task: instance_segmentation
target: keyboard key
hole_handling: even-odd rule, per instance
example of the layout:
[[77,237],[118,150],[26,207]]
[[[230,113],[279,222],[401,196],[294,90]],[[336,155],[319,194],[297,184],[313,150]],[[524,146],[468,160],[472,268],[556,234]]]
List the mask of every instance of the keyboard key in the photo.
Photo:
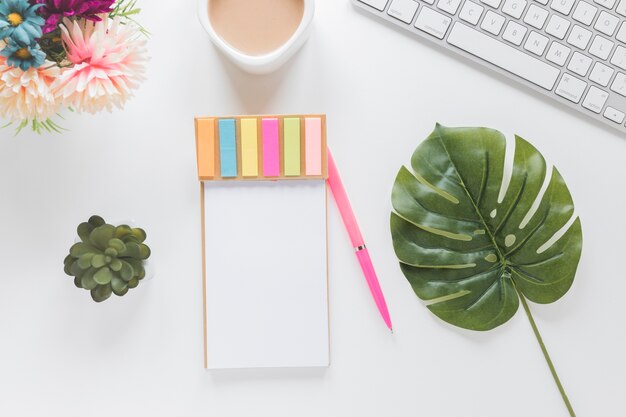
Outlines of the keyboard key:
[[615,0],[594,0],[595,2],[596,3],[606,8],[611,9],[612,9],[615,3]]
[[617,34],[616,35],[616,39],[622,42],[626,43],[626,21],[624,24],[623,22]]
[[389,8],[387,13],[391,16],[396,18],[401,21],[410,24],[418,8],[418,4],[413,0],[393,0]]
[[493,34],[497,36],[500,32],[505,21],[504,17],[493,12],[490,9],[486,14],[481,25],[482,29]]
[[546,59],[560,66],[564,65],[571,51],[570,48],[557,42],[553,42],[550,47],[546,56]]
[[574,52],[571,60],[567,67],[571,71],[579,75],[584,77],[587,73],[592,63],[592,59],[578,52]]
[[440,39],[443,39],[451,22],[450,18],[427,7],[423,7],[416,20],[415,27],[431,35]]
[[578,25],[574,25],[574,26],[568,37],[567,42],[568,43],[577,47],[583,50],[585,50],[589,42],[592,35],[592,32]]
[[460,19],[461,19],[476,26],[482,14],[484,7],[469,0],[466,0],[461,11],[459,15]]
[[604,87],[608,86],[610,80],[614,72],[613,69],[603,64],[598,62],[594,66],[589,76],[589,79],[594,82],[595,82]]
[[611,86],[611,90],[616,92],[621,95],[626,97],[626,75],[620,72],[618,72]]
[[502,29],[502,25],[504,25],[504,16],[500,16],[499,14],[496,14],[490,10],[488,10],[483,21],[484,22],[480,24],[480,28],[486,30],[486,31],[495,35],[499,35]]
[[604,11],[602,11],[599,16],[594,27],[597,30],[607,35],[608,36],[612,36],[616,29],[620,19]]
[[566,73],[562,77],[560,82],[555,91],[557,95],[565,98],[575,103],[579,102],[586,87],[587,83],[571,75]]
[[546,20],[549,13],[548,11],[533,4],[529,8],[524,18],[524,22],[538,29],[542,28]]
[[551,35],[557,38],[562,40],[565,36],[570,25],[569,21],[561,17],[556,15],[552,15],[550,19],[546,28],[546,32]]
[[536,2],[541,4],[543,5],[547,5],[549,1],[550,0],[535,0]]
[[626,0],[621,0],[616,9],[616,12],[621,15],[624,16],[626,16]]
[[618,45],[612,57],[610,62],[614,65],[626,70],[626,48],[623,47]]
[[598,114],[602,111],[607,100],[609,95],[608,93],[597,88],[598,87],[591,86],[585,97],[583,101],[582,106]]
[[580,1],[577,5],[572,17],[576,20],[586,25],[590,25],[597,12],[598,8],[584,1]]
[[575,0],[553,0],[550,6],[552,9],[557,11],[565,15],[569,15],[574,4]]
[[594,39],[589,50],[590,54],[591,54],[603,60],[607,60],[614,45],[614,42],[611,41],[598,35]]
[[525,8],[527,4],[527,0],[506,0],[504,5],[502,9],[502,12],[517,19],[521,17]]
[[506,27],[502,37],[507,41],[512,43],[518,46],[520,46],[527,31],[527,28],[513,21],[509,21]]
[[481,2],[494,8],[499,8],[501,3],[501,0],[481,0]]
[[624,122],[624,119],[626,115],[622,112],[612,107],[608,106],[605,111],[604,113],[604,117],[616,123],[621,124]]
[[387,4],[388,0],[360,0],[361,2],[370,6],[380,11],[383,11]]
[[455,15],[460,5],[461,1],[462,0],[439,0],[438,4],[437,2],[437,7],[442,10],[453,15]]
[[557,68],[531,56],[517,49],[487,35],[460,23],[455,23],[447,40],[450,44],[491,63],[547,90],[552,90],[560,72]]
[[542,56],[548,44],[549,38],[546,37],[534,31],[532,31],[528,37],[524,45],[524,49],[525,49],[539,56]]

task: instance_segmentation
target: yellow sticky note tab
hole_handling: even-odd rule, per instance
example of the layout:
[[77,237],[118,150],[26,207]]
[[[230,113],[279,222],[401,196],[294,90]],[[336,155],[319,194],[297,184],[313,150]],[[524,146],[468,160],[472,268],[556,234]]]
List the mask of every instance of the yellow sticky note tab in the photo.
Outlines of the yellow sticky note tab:
[[242,175],[245,177],[253,177],[258,176],[258,147],[257,124],[257,119],[248,118],[246,119],[241,119],[241,149]]
[[284,118],[284,176],[297,176],[301,175],[300,124],[300,118]]

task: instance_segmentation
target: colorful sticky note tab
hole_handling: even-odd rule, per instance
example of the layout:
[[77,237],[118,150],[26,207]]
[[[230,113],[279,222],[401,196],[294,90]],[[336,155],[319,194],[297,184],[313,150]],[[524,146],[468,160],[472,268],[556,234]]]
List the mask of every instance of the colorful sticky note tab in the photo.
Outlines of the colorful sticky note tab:
[[263,158],[263,175],[266,177],[278,177],[280,174],[279,140],[279,122],[277,118],[264,118],[262,122]]
[[206,178],[213,178],[215,175],[215,120],[211,118],[209,119],[196,119],[196,138],[197,152],[198,174],[201,179]]
[[241,155],[242,175],[246,177],[251,177],[258,176],[258,146],[257,123],[256,119],[246,118],[241,120]]
[[219,122],[220,159],[221,171],[221,177],[237,177],[237,156],[235,119],[220,119]]
[[322,175],[322,124],[320,118],[305,118],[305,154],[306,176],[313,176]]
[[297,176],[301,175],[300,137],[300,118],[284,118],[284,176]]

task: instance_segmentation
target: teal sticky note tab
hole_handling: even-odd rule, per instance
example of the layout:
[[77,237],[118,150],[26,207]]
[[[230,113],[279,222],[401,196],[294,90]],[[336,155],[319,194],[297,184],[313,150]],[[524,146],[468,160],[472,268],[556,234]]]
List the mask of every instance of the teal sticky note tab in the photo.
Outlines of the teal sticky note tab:
[[236,125],[234,119],[221,119],[219,122],[220,159],[221,173],[221,177],[237,177],[237,172]]

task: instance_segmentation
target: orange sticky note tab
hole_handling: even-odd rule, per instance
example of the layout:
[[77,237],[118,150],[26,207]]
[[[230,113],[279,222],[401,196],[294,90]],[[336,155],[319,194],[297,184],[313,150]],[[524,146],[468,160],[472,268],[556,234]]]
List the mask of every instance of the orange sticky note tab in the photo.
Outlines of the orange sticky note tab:
[[200,179],[207,178],[213,178],[215,175],[215,120],[211,118],[207,119],[196,119],[196,135],[197,155],[198,175]]

